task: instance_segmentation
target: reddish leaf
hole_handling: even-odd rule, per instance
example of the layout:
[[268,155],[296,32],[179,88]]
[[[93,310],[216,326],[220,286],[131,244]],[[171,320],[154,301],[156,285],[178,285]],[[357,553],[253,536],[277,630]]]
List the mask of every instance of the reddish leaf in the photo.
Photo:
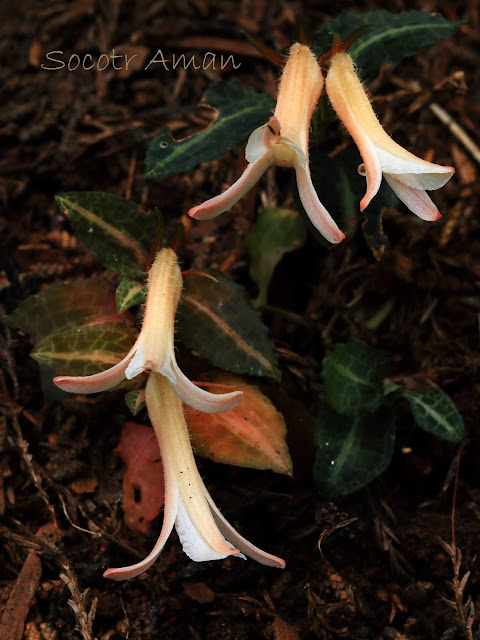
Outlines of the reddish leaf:
[[164,492],[163,469],[157,443],[153,429],[143,425],[132,422],[125,422],[122,429],[120,441],[113,453],[123,459],[127,468],[123,480],[123,489],[124,493],[122,504],[125,524],[130,528],[141,533],[145,533],[153,519],[159,514],[164,503]]
[[10,315],[9,322],[10,326],[18,326],[26,330],[36,342],[71,329],[111,322],[125,322],[125,316],[119,313],[116,308],[114,290],[110,284],[102,280],[91,279],[58,284],[30,297],[21,303],[17,309]]
[[244,395],[238,407],[227,412],[216,414],[208,414],[202,413],[188,406],[184,407],[194,449],[198,455],[223,463],[258,469],[268,469],[288,475],[292,475],[292,464],[286,441],[286,427],[282,414],[278,412],[269,399],[256,387],[233,375],[224,374],[218,377],[216,383],[201,383],[212,393],[222,393],[232,390],[242,390]]

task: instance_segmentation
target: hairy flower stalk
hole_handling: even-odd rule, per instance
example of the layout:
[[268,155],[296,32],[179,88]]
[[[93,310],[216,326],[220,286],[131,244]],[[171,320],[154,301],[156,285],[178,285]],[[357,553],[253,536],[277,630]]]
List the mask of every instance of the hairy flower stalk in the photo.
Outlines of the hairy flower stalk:
[[165,376],[169,381],[176,394],[185,402],[196,409],[208,413],[220,412],[236,407],[242,396],[242,392],[234,392],[223,394],[212,394],[196,386],[181,371],[176,361],[174,347],[174,326],[176,310],[180,300],[183,283],[175,252],[168,248],[163,248],[157,254],[148,275],[147,290],[147,298],[141,332],[131,350],[119,363],[103,372],[94,375],[77,377],[65,376],[55,377],[53,381],[58,387],[67,392],[87,394],[94,393],[110,389],[121,383],[124,378],[131,379],[145,371],[155,371]]
[[254,185],[271,165],[295,168],[299,195],[305,210],[314,225],[326,239],[333,243],[338,243],[345,237],[319,199],[312,183],[309,166],[308,139],[311,118],[322,91],[324,82],[322,73],[315,57],[309,47],[297,43],[292,46],[280,82],[275,112],[268,123],[257,129],[251,134],[246,147],[246,158],[249,163],[241,177],[225,192],[191,209],[188,214],[197,219],[209,219],[221,214],[241,199]]
[[149,415],[158,441],[164,472],[165,494],[165,504],[163,526],[157,542],[149,555],[142,561],[132,566],[116,569],[108,569],[104,576],[118,581],[139,575],[153,564],[161,552],[172,530],[174,525],[185,553],[194,561],[204,561],[221,559],[231,555],[244,558],[246,555],[265,565],[284,569],[284,561],[257,548],[237,533],[221,514],[207,491],[198,471],[193,454],[181,402],[166,377],[152,372],[149,376],[146,389],[146,402]]
[[414,213],[422,219],[431,221],[441,217],[438,209],[427,194],[425,190],[435,190],[445,185],[455,172],[453,167],[434,164],[421,159],[406,150],[395,142],[385,131],[376,117],[369,99],[355,71],[353,61],[349,54],[340,52],[333,55],[326,79],[326,88],[329,99],[337,114],[356,143],[364,162],[359,168],[359,172],[367,176],[367,191],[360,203],[361,212],[366,208],[378,191],[383,176],[401,201]]

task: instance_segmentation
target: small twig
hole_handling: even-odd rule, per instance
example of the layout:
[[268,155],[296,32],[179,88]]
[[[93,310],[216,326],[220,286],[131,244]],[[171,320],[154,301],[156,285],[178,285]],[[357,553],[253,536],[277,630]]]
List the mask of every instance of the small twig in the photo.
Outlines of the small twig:
[[102,537],[102,534],[99,530],[98,532],[87,529],[75,524],[72,520],[66,508],[66,505],[62,495],[58,492],[58,497],[62,505],[62,509],[65,516],[71,526],[80,531],[91,535],[94,537]]
[[455,519],[456,511],[456,503],[460,462],[465,442],[460,448],[456,457],[456,471],[455,476],[452,502],[451,525],[451,531],[452,543],[450,544],[440,539],[439,542],[450,557],[452,562],[454,573],[453,579],[451,584],[454,593],[455,601],[443,598],[456,612],[460,625],[467,640],[474,640],[473,629],[473,624],[475,620],[475,607],[471,597],[469,595],[464,603],[463,597],[465,588],[467,584],[471,572],[467,571],[461,578],[460,571],[462,560],[462,552],[456,545]]
[[49,509],[51,509],[50,501],[43,486],[41,475],[36,470],[32,455],[29,451],[29,446],[27,441],[23,437],[23,436],[18,416],[22,409],[19,408],[13,409],[11,415],[9,416],[17,437],[17,441],[16,444],[21,454],[23,460],[30,474],[31,478],[41,497]]
[[310,327],[309,321],[302,316],[298,314],[282,308],[275,306],[267,304],[261,304],[257,306],[254,302],[253,305],[258,307],[262,310],[275,314],[279,315],[292,322],[301,326]]
[[133,150],[131,155],[128,174],[127,184],[125,192],[125,197],[128,201],[131,197],[133,184],[135,175],[136,163],[137,157],[136,150]]
[[434,102],[429,105],[431,110],[443,124],[445,124],[453,135],[458,139],[471,154],[476,161],[480,164],[480,148],[461,126],[441,107],[436,103]]
[[89,591],[88,587],[81,593],[73,571],[69,565],[63,565],[64,573],[60,573],[60,577],[67,586],[71,594],[73,599],[69,599],[68,603],[74,612],[79,626],[79,630],[82,636],[83,640],[97,640],[93,635],[92,627],[95,616],[98,598],[94,598],[88,613],[85,606]]

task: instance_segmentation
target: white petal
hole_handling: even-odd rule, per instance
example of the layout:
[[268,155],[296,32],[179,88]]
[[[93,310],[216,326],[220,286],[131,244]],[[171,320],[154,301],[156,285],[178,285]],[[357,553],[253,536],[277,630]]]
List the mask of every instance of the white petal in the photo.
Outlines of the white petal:
[[213,394],[196,386],[180,369],[176,361],[173,349],[170,349],[171,364],[175,377],[175,382],[171,382],[172,387],[175,392],[184,403],[196,409],[205,413],[217,413],[229,410],[237,406],[244,394],[240,391],[221,394]]
[[239,201],[255,184],[261,177],[271,164],[270,152],[268,151],[255,162],[249,164],[241,176],[231,187],[221,194],[204,202],[203,204],[191,208],[188,213],[192,218],[203,220],[213,218],[227,210]]
[[301,201],[308,216],[313,224],[327,240],[333,243],[340,243],[345,237],[344,233],[340,230],[335,222],[326,209],[319,200],[312,182],[308,164],[305,169],[300,163],[296,168],[297,185]]
[[263,125],[252,132],[247,143],[245,153],[246,160],[250,163],[255,163],[268,149],[266,142],[266,137],[267,125]]
[[139,338],[137,348],[135,353],[133,357],[130,361],[125,371],[125,376],[127,379],[131,379],[142,373],[145,369],[145,359],[144,346],[143,335],[141,340],[139,335]]
[[180,495],[177,516],[175,523],[175,527],[184,551],[192,560],[198,562],[221,559],[233,555],[239,555],[238,550],[232,547],[230,551],[224,552],[217,552],[208,545],[197,529],[189,514],[189,513]]
[[415,214],[422,219],[428,221],[438,220],[441,216],[436,206],[428,195],[424,190],[412,188],[406,185],[395,177],[385,173],[385,179],[400,200]]
[[254,130],[250,136],[246,145],[245,156],[249,163],[255,163],[267,150],[272,148],[277,143],[280,138],[280,124],[278,120],[275,116],[272,116],[268,123]]
[[172,359],[176,363],[174,352],[174,348],[173,343],[174,337],[172,334],[170,345],[166,349],[164,361],[161,366],[154,367],[155,371],[165,376],[169,381],[174,388],[177,383],[177,376],[175,372],[174,367],[172,367]]
[[217,525],[219,529],[226,539],[247,556],[264,565],[279,568],[285,568],[285,561],[279,557],[269,554],[252,544],[238,533],[223,516],[211,497],[204,484],[204,492]]
[[412,155],[412,160],[398,157],[376,145],[375,146],[383,173],[392,174],[406,185],[415,189],[430,190],[434,190],[443,187],[450,179],[455,171],[452,167],[433,164],[425,161]]

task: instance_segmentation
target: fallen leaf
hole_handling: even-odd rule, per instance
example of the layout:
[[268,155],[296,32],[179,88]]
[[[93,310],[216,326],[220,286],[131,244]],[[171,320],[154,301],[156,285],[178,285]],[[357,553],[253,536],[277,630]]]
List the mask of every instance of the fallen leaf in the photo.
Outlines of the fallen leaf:
[[164,502],[164,493],[163,470],[158,447],[154,432],[152,428],[132,422],[125,422],[122,428],[120,441],[113,453],[122,458],[127,467],[123,480],[123,494],[122,506],[125,524],[131,529],[144,534],[148,529],[151,522],[160,512]]
[[217,378],[215,382],[198,384],[213,393],[223,393],[235,390],[243,390],[243,397],[237,408],[218,414],[205,414],[188,406],[184,407],[193,447],[198,455],[209,458],[217,462],[256,469],[269,469],[281,474],[292,475],[292,464],[286,441],[286,427],[282,414],[278,412],[272,403],[257,387],[250,384],[238,376],[223,374]]
[[83,477],[75,480],[71,482],[71,489],[78,495],[86,493],[93,493],[98,485],[98,480],[94,475],[89,477]]
[[184,583],[183,586],[186,595],[195,601],[201,603],[200,604],[213,602],[215,598],[215,594],[206,584],[202,582],[196,583]]

